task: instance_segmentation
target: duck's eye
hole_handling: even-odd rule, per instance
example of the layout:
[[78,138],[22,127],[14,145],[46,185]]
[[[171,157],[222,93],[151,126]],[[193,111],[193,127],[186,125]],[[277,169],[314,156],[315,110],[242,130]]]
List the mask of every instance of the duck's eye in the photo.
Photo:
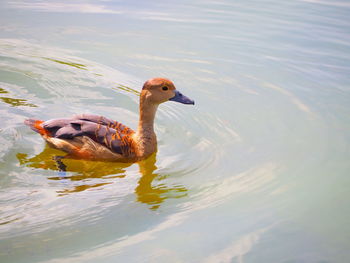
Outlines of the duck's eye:
[[164,91],[168,90],[168,87],[164,86],[162,88],[163,92]]

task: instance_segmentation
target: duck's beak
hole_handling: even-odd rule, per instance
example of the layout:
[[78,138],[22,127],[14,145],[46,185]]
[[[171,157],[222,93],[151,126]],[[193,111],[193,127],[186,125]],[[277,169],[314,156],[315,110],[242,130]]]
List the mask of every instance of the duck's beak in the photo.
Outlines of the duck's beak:
[[195,104],[194,101],[185,96],[181,93],[179,91],[175,90],[175,96],[169,99],[170,101],[174,101],[185,104],[190,104],[194,105]]

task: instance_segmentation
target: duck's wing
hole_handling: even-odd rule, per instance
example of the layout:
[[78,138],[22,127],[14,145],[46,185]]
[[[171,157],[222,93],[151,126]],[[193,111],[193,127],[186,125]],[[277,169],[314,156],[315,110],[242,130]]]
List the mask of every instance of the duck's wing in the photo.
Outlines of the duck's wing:
[[103,116],[91,114],[78,114],[80,115],[75,115],[71,118],[73,119],[86,121],[93,122],[98,124],[105,125],[109,126],[118,124],[119,123],[113,120],[108,118],[107,118]]
[[118,122],[96,115],[87,115],[77,115],[70,119],[57,119],[49,120],[43,123],[42,126],[45,130],[49,132],[50,136],[61,139],[74,139],[81,136],[87,136],[96,142],[108,148],[113,152],[120,154],[130,153],[132,146],[130,138],[134,131],[123,125]]
[[113,120],[105,117],[104,116],[89,114],[81,114],[73,116],[73,119],[79,120],[92,122],[112,128],[116,130],[120,135],[125,134],[134,133],[134,131],[128,127],[119,122]]

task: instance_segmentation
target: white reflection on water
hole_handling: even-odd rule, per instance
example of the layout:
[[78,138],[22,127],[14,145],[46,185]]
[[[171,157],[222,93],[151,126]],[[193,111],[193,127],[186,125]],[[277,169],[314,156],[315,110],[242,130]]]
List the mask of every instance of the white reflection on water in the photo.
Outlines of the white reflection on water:
[[203,60],[196,59],[180,58],[163,57],[159,56],[153,56],[145,54],[137,54],[130,56],[133,58],[143,60],[147,59],[148,60],[160,61],[173,62],[185,62],[199,64],[211,64],[211,62]]
[[267,88],[275,90],[285,95],[290,99],[291,103],[295,104],[300,110],[308,114],[313,115],[312,111],[310,110],[308,106],[307,106],[298,98],[293,94],[287,90],[270,83],[263,83],[263,86]]
[[335,1],[319,0],[298,0],[304,2],[319,4],[324,5],[326,5],[340,7],[350,7],[350,3],[346,1]]
[[69,2],[53,2],[51,3],[46,1],[40,2],[16,1],[9,1],[5,3],[11,8],[31,10],[41,12],[64,13],[71,13],[94,14],[107,14],[124,15],[128,15],[141,20],[150,20],[176,23],[207,24],[218,24],[223,22],[210,19],[196,18],[192,15],[188,16],[184,15],[181,16],[172,14],[167,12],[153,11],[151,6],[145,6],[145,10],[140,11],[130,10],[123,8],[123,4],[118,2],[117,6],[113,4],[108,6],[102,4],[86,3],[85,1],[81,1],[73,3]]
[[74,3],[68,2],[50,2],[52,3],[46,1],[42,2],[15,1],[12,1],[8,3],[11,7],[15,8],[24,9],[30,9],[42,12],[54,12],[77,13],[82,13],[105,14],[118,14],[122,13],[121,11],[113,10],[104,5],[99,4],[87,3],[84,1],[79,1]]
[[236,241],[231,244],[219,252],[209,256],[208,258],[203,261],[203,263],[218,263],[216,262],[225,263],[229,263],[236,259],[237,263],[244,263],[244,255],[251,251],[254,245],[258,242],[260,238],[270,227],[266,227],[245,235],[241,237]]

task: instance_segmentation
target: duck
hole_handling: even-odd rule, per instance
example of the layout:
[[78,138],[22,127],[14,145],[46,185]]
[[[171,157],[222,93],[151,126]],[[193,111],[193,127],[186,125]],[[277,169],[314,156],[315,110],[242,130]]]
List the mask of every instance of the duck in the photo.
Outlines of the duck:
[[194,105],[194,101],[177,90],[174,84],[171,80],[157,77],[147,80],[144,84],[140,93],[139,108],[139,119],[136,131],[119,122],[113,120],[100,115],[86,114],[80,114],[67,118],[52,119],[45,121],[32,118],[24,120],[24,123],[37,133],[52,147],[67,153],[66,158],[83,159],[103,161],[130,162],[137,162],[146,159],[157,151],[157,139],[154,128],[154,122],[157,110],[159,105],[168,101],[172,101],[184,104]]

